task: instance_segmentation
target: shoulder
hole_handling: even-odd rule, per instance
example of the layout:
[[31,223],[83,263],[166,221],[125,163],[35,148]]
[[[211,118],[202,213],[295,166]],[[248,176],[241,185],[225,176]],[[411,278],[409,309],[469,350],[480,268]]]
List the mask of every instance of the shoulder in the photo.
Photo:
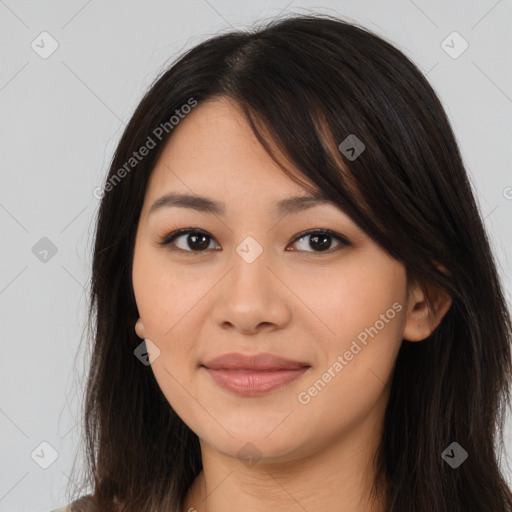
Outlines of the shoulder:
[[50,511],[51,512],[96,512],[96,509],[93,503],[91,495],[86,495],[71,503],[64,507]]

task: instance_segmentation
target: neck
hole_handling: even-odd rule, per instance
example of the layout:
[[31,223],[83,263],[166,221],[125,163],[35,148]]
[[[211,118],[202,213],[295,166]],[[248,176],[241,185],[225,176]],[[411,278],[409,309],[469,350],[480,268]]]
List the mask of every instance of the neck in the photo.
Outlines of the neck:
[[279,506],[280,512],[295,512],[299,510],[342,510],[346,512],[384,512],[383,496],[370,501],[370,492],[375,475],[374,458],[382,432],[382,421],[377,421],[375,415],[369,415],[350,431],[329,442],[324,439],[317,441],[323,448],[314,447],[309,454],[289,454],[287,460],[269,461],[264,458],[251,467],[247,467],[243,462],[235,458],[226,456],[201,440],[203,469],[195,480],[184,502],[183,512],[233,512],[243,510],[254,512],[265,512]]

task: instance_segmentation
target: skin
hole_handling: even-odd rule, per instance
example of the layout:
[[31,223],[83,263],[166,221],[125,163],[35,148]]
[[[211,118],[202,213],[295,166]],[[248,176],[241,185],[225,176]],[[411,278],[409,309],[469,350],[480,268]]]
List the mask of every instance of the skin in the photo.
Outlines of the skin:
[[[161,351],[151,364],[156,380],[171,406],[200,439],[203,469],[194,482],[183,505],[183,511],[195,510],[199,512],[268,511],[278,503],[281,512],[305,510],[383,511],[383,500],[370,504],[369,493],[374,475],[372,460],[381,435],[394,363],[403,338],[413,342],[426,338],[439,323],[451,304],[450,298],[431,286],[428,291],[436,311],[432,316],[427,310],[423,289],[408,282],[404,266],[375,243],[337,206],[326,203],[279,217],[270,212],[278,200],[308,193],[283,173],[259,143],[234,102],[223,98],[199,104],[175,129],[150,177],[138,226],[132,272],[134,292],[140,317],[134,329],[140,338],[149,339]],[[267,352],[306,362],[312,367],[298,379],[264,395],[255,397],[240,396],[220,388],[200,365],[212,357],[230,352],[252,354]],[[307,391],[345,353],[363,330],[373,325],[395,302],[403,307],[362,348],[306,405],[298,400],[299,393]],[[155,200],[171,191],[203,195],[227,204],[224,216],[173,206],[148,213]],[[174,230],[193,227],[207,232],[206,251],[192,251],[188,234],[174,240],[175,251],[158,244]],[[329,250],[321,251],[308,235],[301,241],[292,241],[303,230],[329,229],[347,238],[353,246],[346,246],[332,237]],[[250,264],[235,251],[247,236],[252,236],[264,251]],[[251,466],[236,454],[249,442],[258,462]],[[151,357],[158,353],[149,347]]]

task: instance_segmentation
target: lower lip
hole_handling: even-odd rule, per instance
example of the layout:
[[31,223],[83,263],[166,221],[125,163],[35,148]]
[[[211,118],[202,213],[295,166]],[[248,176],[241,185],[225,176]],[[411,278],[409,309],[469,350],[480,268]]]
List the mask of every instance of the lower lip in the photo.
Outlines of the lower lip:
[[238,394],[250,396],[261,395],[269,392],[297,379],[307,371],[309,367],[291,370],[266,371],[232,370],[217,370],[204,367],[215,382],[224,389]]

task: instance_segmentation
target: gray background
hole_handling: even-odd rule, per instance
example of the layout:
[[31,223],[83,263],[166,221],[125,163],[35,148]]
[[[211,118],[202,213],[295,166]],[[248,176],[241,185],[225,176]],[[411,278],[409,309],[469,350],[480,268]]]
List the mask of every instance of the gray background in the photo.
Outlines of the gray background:
[[[456,134],[497,256],[508,298],[512,287],[510,221],[512,209],[511,141],[512,83],[511,53],[512,0],[446,1],[413,0],[332,2],[202,0],[182,1],[29,1],[0,0],[0,156],[1,160],[0,221],[3,252],[0,270],[1,353],[0,420],[0,511],[48,511],[67,502],[64,493],[80,438],[80,410],[88,351],[83,336],[90,272],[93,221],[99,204],[92,191],[101,184],[125,123],[155,76],[181,52],[215,33],[287,12],[322,12],[354,20],[392,41],[424,71],[443,102]],[[40,35],[45,30],[58,44],[57,50],[45,60],[31,46],[34,40],[39,52],[51,50],[51,40]],[[51,461],[52,450],[41,442],[48,442],[59,456],[47,470],[39,466]],[[456,30],[470,46],[458,58],[463,42],[455,36],[445,39]],[[49,244],[47,237],[58,252],[42,252]],[[505,459],[503,463],[508,480],[512,476]],[[508,428],[507,447],[512,443],[512,434]]]

